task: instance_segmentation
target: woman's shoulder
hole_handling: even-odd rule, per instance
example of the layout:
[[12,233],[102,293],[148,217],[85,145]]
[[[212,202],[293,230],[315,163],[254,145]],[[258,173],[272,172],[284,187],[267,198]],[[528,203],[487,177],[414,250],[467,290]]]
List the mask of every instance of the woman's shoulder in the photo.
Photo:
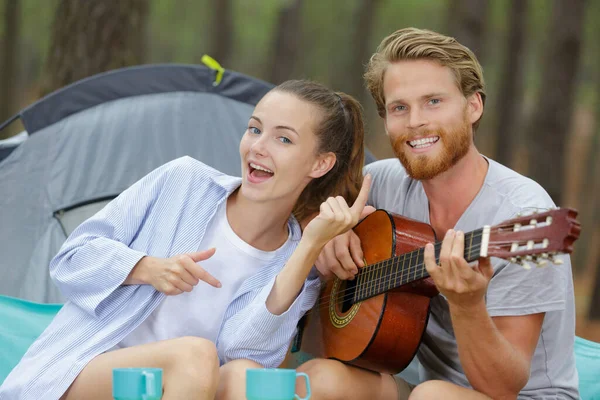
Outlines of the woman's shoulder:
[[166,169],[172,172],[179,174],[199,175],[214,176],[220,176],[225,174],[223,173],[197,159],[190,156],[183,156],[170,161],[165,164]]
[[201,161],[189,156],[183,156],[168,162],[161,167],[163,171],[168,177],[169,184],[190,184],[195,185],[216,184],[227,189],[230,185],[234,185],[240,179],[228,175],[208,165]]
[[184,156],[169,161],[154,170],[138,183],[147,185],[148,182],[154,182],[155,190],[165,191],[170,193],[169,197],[180,197],[185,198],[209,195],[231,191],[230,187],[234,187],[240,178],[231,177],[200,161],[190,156]]

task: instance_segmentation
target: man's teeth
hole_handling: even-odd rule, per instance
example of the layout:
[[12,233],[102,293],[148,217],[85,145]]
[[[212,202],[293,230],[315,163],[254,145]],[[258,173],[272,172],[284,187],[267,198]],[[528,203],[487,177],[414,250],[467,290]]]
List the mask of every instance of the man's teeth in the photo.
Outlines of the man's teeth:
[[431,137],[413,140],[409,142],[410,146],[414,148],[421,148],[426,147],[438,141],[439,137],[435,136],[437,137]]
[[259,170],[269,173],[273,174],[273,171],[270,170],[260,166],[253,163],[248,164],[253,168]]

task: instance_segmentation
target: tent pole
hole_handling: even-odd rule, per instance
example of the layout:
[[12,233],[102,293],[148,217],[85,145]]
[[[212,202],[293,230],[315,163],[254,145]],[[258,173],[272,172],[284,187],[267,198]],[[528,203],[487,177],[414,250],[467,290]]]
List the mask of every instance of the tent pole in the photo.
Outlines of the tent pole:
[[2,131],[2,130],[13,122],[20,118],[20,113],[11,117],[0,125],[0,131]]

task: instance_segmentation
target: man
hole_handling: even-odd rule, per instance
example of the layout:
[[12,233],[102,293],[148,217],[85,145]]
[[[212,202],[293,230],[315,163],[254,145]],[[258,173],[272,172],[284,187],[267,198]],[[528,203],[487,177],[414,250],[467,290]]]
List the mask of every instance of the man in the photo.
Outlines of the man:
[[[437,266],[431,244],[425,250],[426,268],[441,294],[431,300],[431,312],[426,333],[418,351],[421,383],[416,388],[399,378],[375,373],[330,360],[311,360],[298,368],[310,375],[315,399],[368,399],[373,400],[418,399],[578,399],[578,381],[573,352],[575,314],[570,258],[565,256],[563,265],[528,270],[500,259],[481,259],[473,268],[463,259],[464,232],[499,223],[523,212],[554,207],[552,200],[538,184],[480,154],[474,144],[474,134],[484,110],[485,94],[482,69],[473,53],[454,39],[431,31],[409,28],[400,30],[385,38],[369,62],[365,76],[367,86],[374,99],[397,158],[375,162],[365,169],[374,176],[369,205],[429,223],[443,242]],[[320,255],[316,266],[326,277],[334,274],[343,279],[352,278],[363,264],[359,239],[352,231],[331,241]]]

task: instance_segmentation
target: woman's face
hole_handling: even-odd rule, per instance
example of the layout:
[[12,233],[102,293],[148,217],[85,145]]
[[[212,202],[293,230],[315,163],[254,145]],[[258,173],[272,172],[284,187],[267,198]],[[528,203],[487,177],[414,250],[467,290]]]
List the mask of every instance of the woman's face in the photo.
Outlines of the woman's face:
[[257,105],[248,123],[248,127],[240,143],[240,152],[242,163],[242,184],[241,193],[246,197],[255,201],[269,201],[278,200],[289,206],[295,203],[305,186],[313,179],[324,175],[333,165],[335,158],[331,153],[317,154],[318,139],[315,134],[315,129],[321,121],[321,112],[317,107],[291,94],[274,90],[268,93]]

